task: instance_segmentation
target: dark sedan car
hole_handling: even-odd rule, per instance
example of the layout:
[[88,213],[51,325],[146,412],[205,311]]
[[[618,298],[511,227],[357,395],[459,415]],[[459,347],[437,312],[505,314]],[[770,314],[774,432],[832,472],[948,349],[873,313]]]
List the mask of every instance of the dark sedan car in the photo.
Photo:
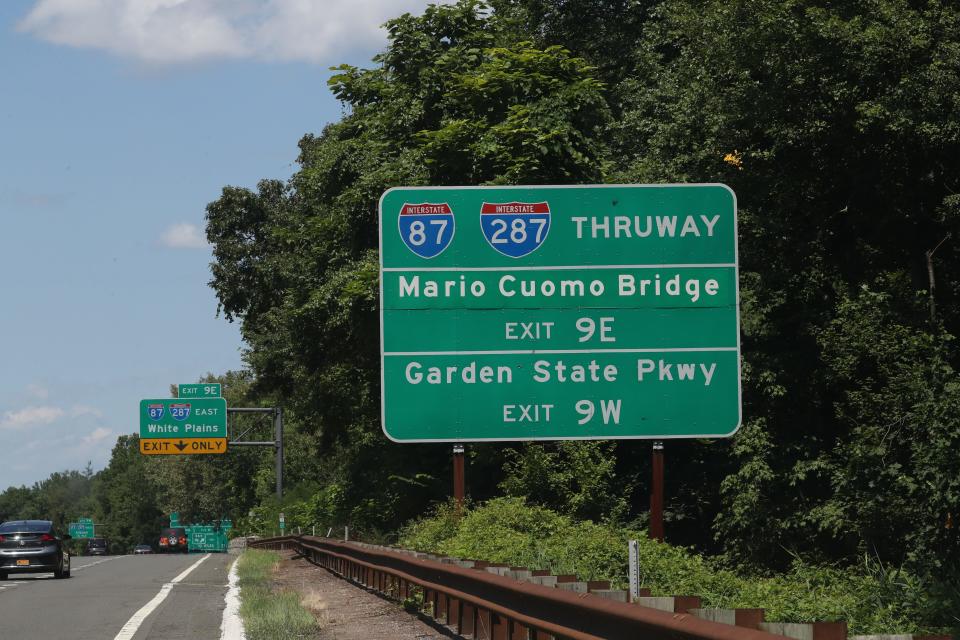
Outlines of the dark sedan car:
[[63,542],[71,537],[67,535],[58,535],[50,521],[42,520],[20,520],[6,522],[0,525],[0,580],[6,580],[9,573],[38,573],[53,572],[56,578],[70,578],[70,555]]

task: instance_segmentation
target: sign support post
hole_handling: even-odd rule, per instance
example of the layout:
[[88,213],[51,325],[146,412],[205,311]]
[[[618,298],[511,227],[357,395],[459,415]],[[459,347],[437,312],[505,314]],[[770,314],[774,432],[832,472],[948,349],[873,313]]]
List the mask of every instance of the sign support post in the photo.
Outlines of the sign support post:
[[453,447],[453,465],[454,495],[458,515],[462,515],[465,495],[465,474],[464,445],[456,443]]
[[664,445],[662,441],[654,441],[652,448],[652,488],[650,500],[650,516],[649,537],[654,540],[664,542],[663,508],[664,502]]
[[276,480],[276,495],[278,500],[282,499],[283,491],[283,413],[281,407],[259,407],[247,408],[238,407],[227,409],[227,413],[249,413],[272,414],[274,419],[274,440],[250,441],[241,440],[253,427],[249,428],[240,434],[237,439],[229,442],[230,446],[253,446],[274,447],[276,456],[275,466]]

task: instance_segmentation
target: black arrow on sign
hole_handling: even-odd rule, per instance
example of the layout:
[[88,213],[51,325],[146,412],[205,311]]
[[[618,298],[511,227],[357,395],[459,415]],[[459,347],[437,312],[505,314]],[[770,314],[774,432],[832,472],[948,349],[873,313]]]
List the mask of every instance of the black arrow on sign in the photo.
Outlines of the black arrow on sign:
[[188,445],[183,441],[182,440],[175,444],[174,445],[179,451],[183,451]]

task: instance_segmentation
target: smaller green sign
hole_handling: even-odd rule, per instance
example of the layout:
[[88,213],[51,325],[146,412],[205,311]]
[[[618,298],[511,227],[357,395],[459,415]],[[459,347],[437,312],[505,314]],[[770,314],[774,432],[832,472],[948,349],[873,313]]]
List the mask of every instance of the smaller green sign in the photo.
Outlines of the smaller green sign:
[[205,398],[218,398],[222,397],[221,388],[221,383],[202,383],[198,384],[178,384],[178,399]]
[[144,439],[167,438],[227,438],[227,428],[226,401],[221,398],[198,398],[189,400],[177,398],[178,399],[145,399],[140,401],[140,437]]
[[233,525],[229,519],[223,519],[219,525],[189,525],[185,527],[188,540],[188,547],[190,551],[213,552],[226,552],[228,547],[228,534]]

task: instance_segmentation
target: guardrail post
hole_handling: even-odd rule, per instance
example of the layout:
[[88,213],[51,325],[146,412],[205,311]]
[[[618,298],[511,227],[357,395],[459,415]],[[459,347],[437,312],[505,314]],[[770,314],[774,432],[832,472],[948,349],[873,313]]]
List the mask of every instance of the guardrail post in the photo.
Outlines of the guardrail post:
[[475,640],[491,640],[493,637],[493,615],[489,611],[482,609],[478,609],[475,619],[475,626],[476,632],[474,636]]
[[436,593],[436,606],[433,614],[435,619],[441,621],[445,624],[449,624],[448,598],[446,594],[442,592]]
[[458,635],[470,635],[478,638],[475,632],[476,626],[476,608],[471,603],[463,602],[460,607],[460,614],[457,629]]
[[511,640],[509,632],[510,630],[510,621],[499,614],[494,614],[493,619],[494,617],[492,640]]

